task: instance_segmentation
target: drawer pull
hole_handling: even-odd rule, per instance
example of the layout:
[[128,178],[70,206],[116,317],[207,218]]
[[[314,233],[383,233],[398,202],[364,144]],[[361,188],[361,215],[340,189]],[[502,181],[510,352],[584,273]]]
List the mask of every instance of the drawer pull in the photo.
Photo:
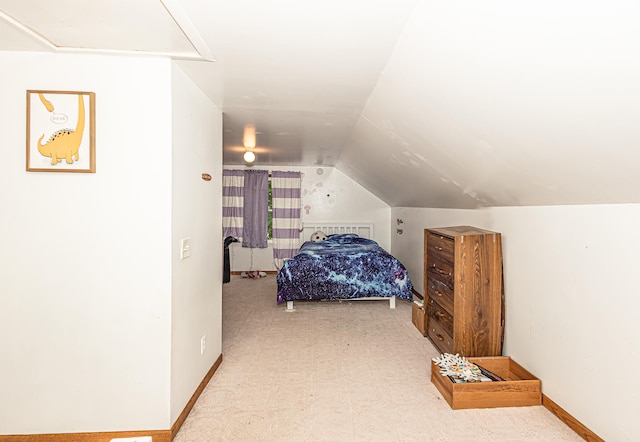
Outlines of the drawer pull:
[[451,276],[451,272],[448,272],[439,268],[434,264],[432,267],[435,271],[441,275]]
[[438,319],[440,319],[444,317],[445,316],[444,313],[440,312],[441,311],[437,311],[434,313],[436,317],[436,319],[440,320]]
[[439,291],[436,290],[435,293],[437,297],[442,297],[443,295],[443,293]]
[[445,250],[442,248],[444,247],[439,246],[435,246],[435,249],[439,251]]
[[[437,338],[437,339],[442,342],[443,340],[444,342],[444,340],[443,336],[437,333],[435,334]],[[435,329],[433,330],[434,332],[435,333]]]

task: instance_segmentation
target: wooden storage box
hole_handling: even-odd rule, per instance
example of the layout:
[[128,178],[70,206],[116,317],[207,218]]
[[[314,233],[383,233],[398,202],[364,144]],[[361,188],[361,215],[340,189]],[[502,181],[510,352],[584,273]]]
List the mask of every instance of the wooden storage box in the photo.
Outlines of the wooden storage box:
[[453,409],[486,408],[522,406],[542,405],[541,381],[509,357],[471,357],[467,360],[482,367],[507,380],[504,381],[464,383],[454,383],[446,376],[440,375],[440,368],[432,361],[431,367],[432,371],[431,380],[438,390]]
[[424,337],[427,335],[425,310],[423,305],[413,301],[412,306],[412,322]]

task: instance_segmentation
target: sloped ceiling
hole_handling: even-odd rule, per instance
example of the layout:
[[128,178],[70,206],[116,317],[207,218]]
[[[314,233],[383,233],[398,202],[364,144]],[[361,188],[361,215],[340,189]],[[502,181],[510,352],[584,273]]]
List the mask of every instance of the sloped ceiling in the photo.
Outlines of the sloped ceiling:
[[640,17],[640,3],[624,2],[601,3],[597,2],[468,2],[419,2],[364,109],[337,166],[395,206],[459,207],[639,202],[640,128],[640,27],[634,25]]
[[171,56],[224,112],[224,163],[242,165],[242,131],[248,123],[257,127],[256,167],[334,165],[392,206],[467,208],[494,206],[616,203],[640,203],[640,62],[640,3],[633,1],[586,2],[574,0],[526,2],[501,1],[353,0],[326,0],[322,2],[238,0],[99,0],[29,1],[0,0],[0,50],[99,52]]

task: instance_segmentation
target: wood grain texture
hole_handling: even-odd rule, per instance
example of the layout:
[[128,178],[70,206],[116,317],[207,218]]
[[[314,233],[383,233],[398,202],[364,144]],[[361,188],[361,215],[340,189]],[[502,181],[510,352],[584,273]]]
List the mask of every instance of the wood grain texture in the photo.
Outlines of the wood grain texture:
[[587,441],[599,442],[603,442],[605,441],[568,413],[561,407],[545,395],[543,393],[542,398],[542,405],[546,408],[580,436]]
[[[432,382],[441,393],[452,409],[488,408],[541,405],[541,382],[509,357],[494,357],[492,358],[469,358],[470,362],[476,363],[498,375],[510,380],[499,382],[483,382],[454,384],[449,378],[440,374],[439,368],[432,360]],[[516,373],[523,375],[521,378]]]
[[426,328],[426,319],[425,314],[424,307],[420,307],[415,301],[412,305],[412,322],[424,337],[427,333]]
[[454,342],[452,337],[448,334],[441,328],[439,323],[435,321],[431,321],[427,315],[427,335],[441,353],[454,353]]
[[[464,356],[494,356],[501,355],[504,329],[504,309],[501,234],[468,226],[457,226],[424,230],[425,262],[424,286],[427,292],[427,320],[428,336],[441,353],[458,353]],[[451,341],[453,345],[447,345]]]
[[436,302],[446,310],[449,314],[453,315],[454,311],[454,301],[453,288],[446,285],[442,282],[437,279],[432,278],[428,278],[428,282],[427,293],[428,297]]
[[170,430],[154,430],[152,431],[138,431],[116,432],[99,432],[48,434],[14,435],[0,436],[0,442],[109,442],[114,438],[125,438],[147,436],[151,436],[153,442],[171,442],[171,434]]
[[435,301],[430,298],[426,306],[426,312],[429,317],[429,321],[433,321],[438,323],[445,332],[451,336],[453,336],[453,316]]
[[191,397],[184,409],[171,428],[171,440],[173,440],[195,404],[197,400],[218,368],[221,364],[224,356],[220,354]]

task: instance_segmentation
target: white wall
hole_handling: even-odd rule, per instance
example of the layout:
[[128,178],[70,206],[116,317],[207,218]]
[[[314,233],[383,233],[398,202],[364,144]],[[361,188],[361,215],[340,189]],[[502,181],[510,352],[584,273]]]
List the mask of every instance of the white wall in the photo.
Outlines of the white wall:
[[[222,157],[222,114],[175,63],[172,70],[173,149],[172,198],[172,244],[171,375],[171,425],[177,419],[199,384],[222,352],[222,221],[221,207],[222,203],[221,161]],[[191,255],[188,259],[180,260],[180,241],[184,238],[191,238]],[[201,355],[200,342],[205,335],[205,352]],[[208,173],[212,177],[211,181],[204,181],[201,173]]]
[[[414,288],[418,292],[424,295],[423,281],[424,249],[424,228],[429,227],[439,227],[455,225],[472,225],[483,229],[488,223],[488,212],[484,210],[475,210],[453,209],[444,210],[411,208],[391,208],[391,242],[390,253],[400,260],[407,269]],[[398,233],[398,229],[402,230],[402,234]],[[403,221],[399,225],[398,220]]]
[[[258,164],[253,168],[257,169],[280,170],[284,171],[291,170],[303,172],[302,185],[302,222],[306,224],[317,222],[349,222],[354,223],[361,222],[374,223],[374,239],[384,248],[388,250],[390,246],[389,223],[391,210],[388,205],[337,169],[329,167],[321,167],[322,175],[317,174],[318,167],[262,167]],[[267,271],[276,270],[273,260],[272,246],[265,249],[243,249],[239,243],[233,243],[230,248],[231,271],[262,270]],[[309,206],[309,214],[306,213],[305,206]],[[301,243],[309,238],[301,238]]]
[[[25,434],[166,429],[170,427],[171,293],[171,66],[169,60],[149,58],[63,55],[26,53],[0,53],[0,120],[2,124],[3,159],[0,165],[0,306],[0,347],[3,351],[0,366],[0,434]],[[25,114],[27,89],[95,91],[96,95],[96,174],[25,172]]]
[[[636,276],[639,262],[635,247],[640,241],[640,205],[587,205],[583,206],[506,207],[481,210],[414,209],[402,208],[392,209],[392,219],[404,218],[404,234],[392,236],[393,253],[415,273],[424,264],[421,246],[424,228],[448,225],[474,225],[502,233],[506,304],[505,355],[511,356],[541,379],[544,394],[605,440],[625,441],[640,440],[640,424],[637,418],[640,389],[632,380],[635,367],[640,366],[639,342],[640,334],[636,316],[640,306],[640,281]],[[626,366],[630,370],[626,375],[617,371]]]

